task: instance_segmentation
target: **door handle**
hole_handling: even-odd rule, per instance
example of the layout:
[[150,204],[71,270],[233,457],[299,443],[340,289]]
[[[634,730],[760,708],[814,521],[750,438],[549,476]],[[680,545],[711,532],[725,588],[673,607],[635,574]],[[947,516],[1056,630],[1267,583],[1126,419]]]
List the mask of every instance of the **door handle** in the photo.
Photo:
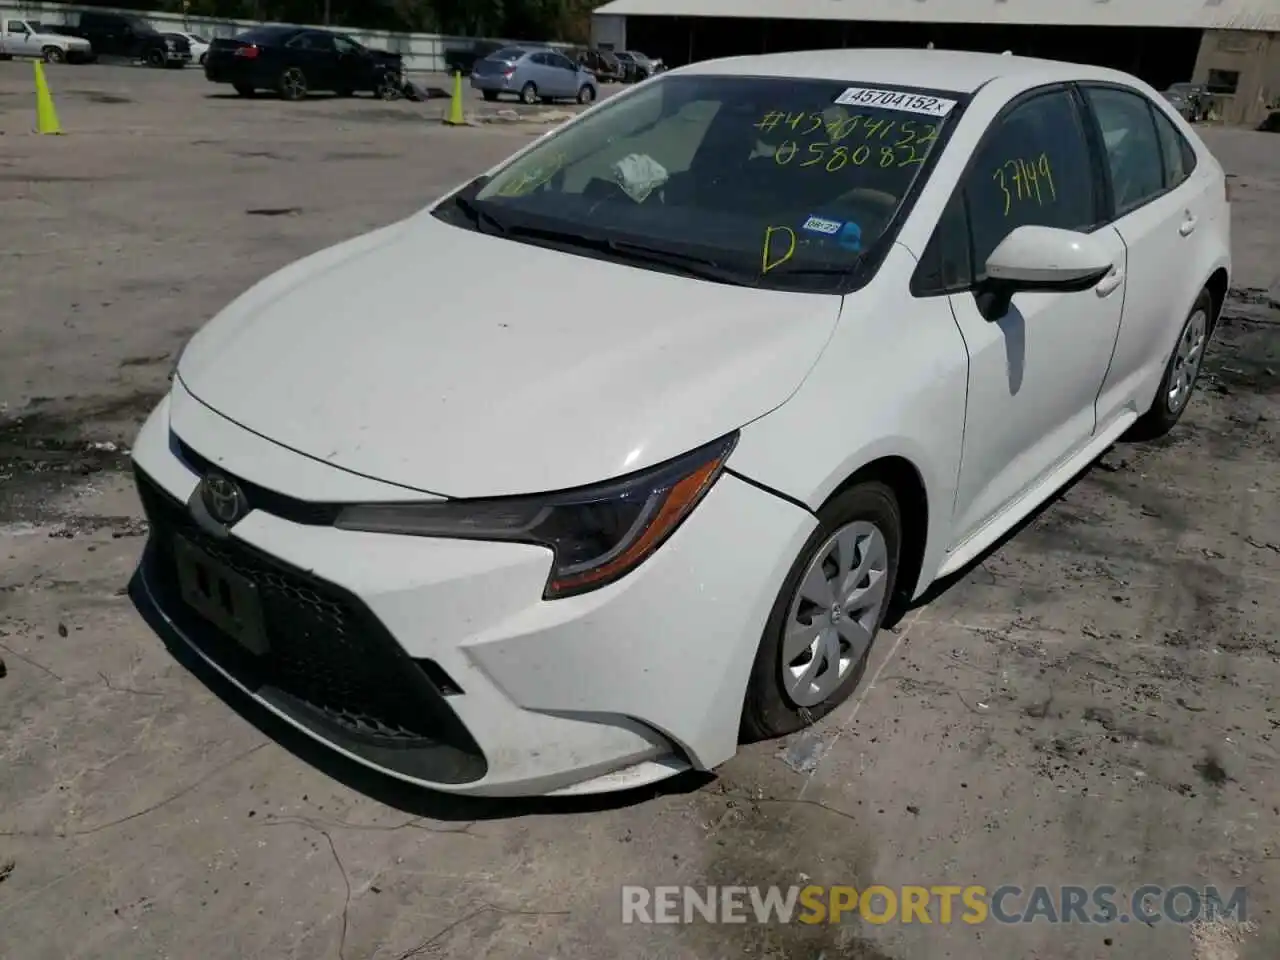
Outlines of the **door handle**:
[[1179,232],[1181,236],[1186,237],[1190,235],[1195,230],[1199,220],[1195,216],[1188,215],[1179,228]]
[[1121,286],[1124,279],[1124,271],[1114,268],[1112,272],[1099,281],[1095,288],[1096,293],[1100,297],[1104,297],[1108,296]]

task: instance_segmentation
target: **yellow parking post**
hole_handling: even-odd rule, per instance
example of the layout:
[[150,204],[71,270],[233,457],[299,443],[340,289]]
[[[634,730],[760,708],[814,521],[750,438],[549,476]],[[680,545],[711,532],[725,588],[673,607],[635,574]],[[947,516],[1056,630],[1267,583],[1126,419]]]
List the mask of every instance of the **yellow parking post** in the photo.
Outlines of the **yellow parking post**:
[[37,105],[37,133],[44,135],[59,135],[62,131],[53,100],[43,68],[43,63],[37,59],[34,64]]
[[462,99],[462,71],[455,71],[453,91],[449,111],[444,121],[447,125],[465,125],[465,120]]

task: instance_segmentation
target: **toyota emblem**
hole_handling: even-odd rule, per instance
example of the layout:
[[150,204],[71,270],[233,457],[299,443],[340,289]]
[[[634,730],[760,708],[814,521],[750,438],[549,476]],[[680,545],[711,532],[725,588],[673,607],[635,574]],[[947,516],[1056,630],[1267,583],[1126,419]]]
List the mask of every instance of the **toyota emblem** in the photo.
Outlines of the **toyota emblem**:
[[202,485],[202,498],[209,513],[213,518],[228,526],[239,520],[246,511],[247,505],[243,492],[236,483],[224,475],[211,471],[204,477]]

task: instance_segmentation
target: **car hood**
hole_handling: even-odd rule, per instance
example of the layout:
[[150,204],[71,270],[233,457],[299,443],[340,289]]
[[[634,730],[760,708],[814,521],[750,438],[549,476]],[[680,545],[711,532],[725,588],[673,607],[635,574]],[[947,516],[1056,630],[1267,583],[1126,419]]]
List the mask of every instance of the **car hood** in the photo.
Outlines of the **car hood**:
[[377,479],[448,497],[480,497],[556,490],[602,481],[666,460],[740,427],[781,405],[800,386],[830,338],[841,312],[839,296],[770,291],[713,283],[563,253],[453,227],[425,213],[309,257],[269,277],[239,298],[197,333],[182,354],[177,375],[195,397],[233,422],[307,456]]

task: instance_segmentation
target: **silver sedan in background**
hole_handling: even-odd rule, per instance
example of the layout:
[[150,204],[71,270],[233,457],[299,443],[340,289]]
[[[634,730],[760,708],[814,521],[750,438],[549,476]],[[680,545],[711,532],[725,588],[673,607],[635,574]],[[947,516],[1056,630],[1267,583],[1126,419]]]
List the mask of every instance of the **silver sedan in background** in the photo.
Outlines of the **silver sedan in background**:
[[471,74],[470,86],[481,91],[485,100],[494,101],[503,93],[515,94],[526,104],[572,98],[583,105],[594,101],[597,91],[597,80],[593,73],[554,49],[511,46],[496,51],[476,63]]

